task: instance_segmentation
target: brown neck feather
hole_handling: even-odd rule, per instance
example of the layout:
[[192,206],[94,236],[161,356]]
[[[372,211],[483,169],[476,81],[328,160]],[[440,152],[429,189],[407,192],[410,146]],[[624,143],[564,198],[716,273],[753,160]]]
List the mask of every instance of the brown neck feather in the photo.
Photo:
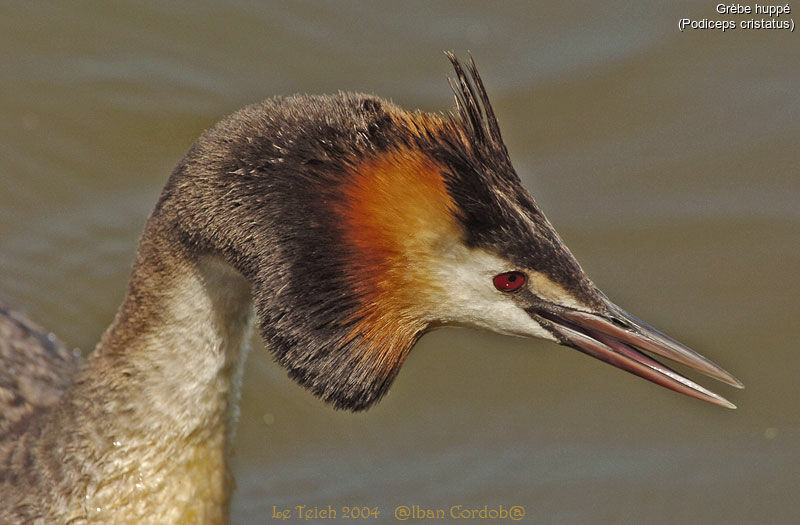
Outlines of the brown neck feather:
[[[67,461],[51,470],[49,493],[63,497],[49,510],[65,522],[76,518],[100,522],[145,522],[157,515],[162,523],[226,523],[232,483],[227,464],[234,432],[242,368],[253,317],[249,284],[235,269],[217,258],[193,254],[167,232],[156,218],[151,218],[137,254],[126,300],[74,384],[42,431],[44,438],[36,447],[40,465],[50,465],[63,454]],[[73,472],[81,472],[81,480],[75,480]]]

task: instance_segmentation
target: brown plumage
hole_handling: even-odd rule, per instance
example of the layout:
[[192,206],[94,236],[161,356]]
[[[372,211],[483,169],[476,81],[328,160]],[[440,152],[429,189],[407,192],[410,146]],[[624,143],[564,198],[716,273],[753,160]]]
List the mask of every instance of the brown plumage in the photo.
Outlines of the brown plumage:
[[[292,378],[334,407],[360,411],[383,397],[415,342],[427,331],[444,325],[468,325],[507,334],[543,338],[568,345],[675,390],[727,407],[734,406],[638,351],[644,349],[684,363],[733,385],[741,385],[729,373],[614,306],[591,282],[523,186],[511,164],[485,90],[473,62],[466,72],[451,54],[458,111],[446,116],[407,111],[373,96],[347,94],[276,98],[242,109],[207,131],[174,169],[144,229],[123,305],[98,345],[80,367],[72,356],[46,349],[27,354],[51,356],[22,368],[33,372],[4,379],[16,390],[24,377],[53,377],[49,398],[10,393],[28,403],[8,426],[0,447],[0,522],[98,522],[222,523],[226,521],[232,483],[227,469],[248,335],[254,314],[265,344]],[[3,365],[27,359],[13,348]]]
[[0,458],[4,455],[1,447],[10,441],[5,436],[13,435],[15,426],[22,424],[34,412],[55,404],[72,381],[73,376],[81,361],[80,354],[75,350],[71,350],[52,333],[48,333],[22,313],[12,309],[0,300],[0,391]]

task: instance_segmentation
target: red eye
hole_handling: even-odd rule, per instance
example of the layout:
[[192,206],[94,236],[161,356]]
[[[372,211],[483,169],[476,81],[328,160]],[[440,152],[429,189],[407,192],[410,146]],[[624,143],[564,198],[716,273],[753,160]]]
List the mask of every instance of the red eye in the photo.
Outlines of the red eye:
[[510,292],[518,289],[526,282],[526,276],[522,272],[516,271],[512,271],[499,274],[493,278],[494,286],[499,290],[505,292]]

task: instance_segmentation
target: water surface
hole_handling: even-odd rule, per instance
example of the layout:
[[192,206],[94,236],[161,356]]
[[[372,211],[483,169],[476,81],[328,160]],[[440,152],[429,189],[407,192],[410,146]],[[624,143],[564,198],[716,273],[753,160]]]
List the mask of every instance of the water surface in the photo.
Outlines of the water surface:
[[247,367],[235,466],[238,483],[233,523],[271,523],[272,505],[379,505],[387,522],[397,504],[427,507],[522,505],[534,522],[674,523],[795,522],[800,512],[800,435],[797,325],[800,290],[800,43],[796,34],[781,32],[677,32],[679,17],[714,17],[713,3],[576,2],[505,2],[488,6],[483,2],[240,2],[13,3],[0,8],[0,295],[79,348],[90,350],[120,303],[138,235],[168,173],[202,131],[239,106],[278,94],[366,90],[407,107],[443,111],[452,107],[444,49],[473,53],[481,69],[517,170],[587,271],[613,300],[721,363],[747,383],[743,392],[704,380],[741,407],[731,412],[682,397],[559,346],[452,328],[428,334],[415,349],[385,401],[365,414],[334,412],[290,381],[256,340]]

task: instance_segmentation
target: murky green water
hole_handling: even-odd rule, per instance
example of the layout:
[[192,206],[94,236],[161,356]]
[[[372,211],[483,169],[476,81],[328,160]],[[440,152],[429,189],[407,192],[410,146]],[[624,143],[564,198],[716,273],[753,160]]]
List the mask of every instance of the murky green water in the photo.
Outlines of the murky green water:
[[120,303],[137,236],[170,170],[205,127],[244,104],[279,94],[360,90],[379,94],[407,107],[441,111],[452,107],[444,49],[471,50],[483,73],[515,164],[541,205],[596,282],[618,303],[718,361],[747,383],[743,392],[704,380],[741,407],[736,411],[721,410],[667,391],[556,345],[453,329],[428,334],[415,349],[386,400],[365,414],[335,413],[286,378],[257,341],[248,364],[236,461],[238,483],[234,523],[273,523],[272,506],[379,505],[387,522],[398,504],[426,508],[522,506],[536,523],[794,523],[800,515],[800,443],[798,318],[800,286],[800,36],[782,31],[678,32],[678,18],[717,18],[713,2],[652,3],[469,2],[343,3],[239,1],[215,4],[192,2],[11,2],[0,6],[0,294],[77,347],[91,349]]

